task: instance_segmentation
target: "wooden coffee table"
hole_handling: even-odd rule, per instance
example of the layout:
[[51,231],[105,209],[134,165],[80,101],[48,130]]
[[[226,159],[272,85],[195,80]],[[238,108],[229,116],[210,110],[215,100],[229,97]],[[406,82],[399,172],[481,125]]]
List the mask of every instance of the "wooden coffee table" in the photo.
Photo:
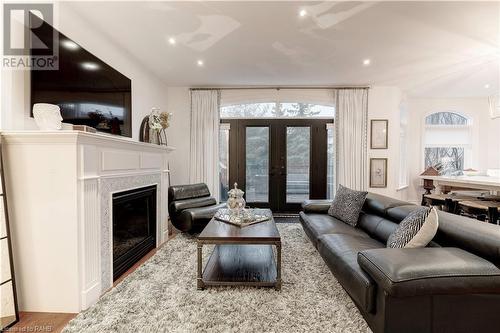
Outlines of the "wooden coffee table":
[[[197,272],[197,288],[201,290],[208,286],[242,286],[273,287],[277,290],[281,290],[281,237],[272,216],[269,220],[242,228],[217,220],[213,218],[198,237],[197,244],[198,267]],[[216,245],[203,270],[202,249],[204,244],[212,244]],[[272,246],[276,246],[276,260],[275,262]]]

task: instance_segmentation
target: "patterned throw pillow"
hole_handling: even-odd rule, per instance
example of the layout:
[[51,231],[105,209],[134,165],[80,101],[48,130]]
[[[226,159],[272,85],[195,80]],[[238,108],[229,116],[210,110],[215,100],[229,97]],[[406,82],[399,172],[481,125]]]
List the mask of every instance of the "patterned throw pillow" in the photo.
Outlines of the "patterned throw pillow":
[[427,207],[420,207],[412,212],[404,219],[393,233],[389,237],[387,243],[387,248],[424,248],[433,239],[438,229],[438,217],[436,209],[434,207],[431,209]]
[[361,211],[365,201],[366,195],[369,193],[365,191],[358,191],[352,190],[339,184],[337,192],[333,201],[328,211],[329,215],[338,219],[354,227],[356,226],[358,221],[359,215]]

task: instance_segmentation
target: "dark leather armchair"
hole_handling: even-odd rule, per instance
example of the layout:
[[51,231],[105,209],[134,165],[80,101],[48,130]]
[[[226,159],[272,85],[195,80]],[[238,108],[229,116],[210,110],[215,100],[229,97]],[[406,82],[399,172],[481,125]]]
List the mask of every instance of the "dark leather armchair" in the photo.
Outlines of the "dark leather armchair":
[[215,213],[218,209],[224,208],[227,204],[218,204],[215,198],[211,196],[210,192],[206,184],[201,183],[197,184],[170,186],[168,190],[169,204],[169,214],[172,224],[179,230],[183,232],[194,233],[201,232],[203,229],[213,217]]

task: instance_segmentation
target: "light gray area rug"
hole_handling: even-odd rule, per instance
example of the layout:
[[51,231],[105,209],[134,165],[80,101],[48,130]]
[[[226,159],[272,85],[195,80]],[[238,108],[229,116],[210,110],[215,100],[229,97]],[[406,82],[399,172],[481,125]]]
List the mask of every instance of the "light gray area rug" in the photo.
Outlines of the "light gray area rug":
[[[278,227],[282,236],[283,284],[282,290],[234,287],[211,288],[201,291],[196,290],[196,239],[183,235],[178,235],[163,246],[157,253],[114,288],[104,295],[93,307],[81,313],[67,325],[63,332],[69,333],[96,332],[262,332],[371,332],[356,307],[331,273],[304,233],[300,224],[288,224],[280,223]],[[208,247],[204,247],[205,261],[208,256]]]

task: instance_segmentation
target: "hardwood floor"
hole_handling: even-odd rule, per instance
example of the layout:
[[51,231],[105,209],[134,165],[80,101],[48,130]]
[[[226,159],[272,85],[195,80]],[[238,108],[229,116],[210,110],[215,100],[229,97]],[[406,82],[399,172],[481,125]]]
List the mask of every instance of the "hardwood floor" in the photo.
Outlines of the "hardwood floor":
[[68,322],[76,316],[76,314],[68,313],[50,313],[28,312],[20,312],[20,321],[13,326],[6,330],[6,332],[60,332],[65,327]]
[[[78,314],[68,313],[52,313],[30,312],[20,312],[20,321],[5,331],[6,332],[45,332],[56,333],[61,332],[68,322]],[[114,282],[113,287],[114,287],[132,272],[157,252],[166,242],[161,245],[161,246],[150,251],[119,278]],[[169,236],[169,240],[175,237],[175,233]]]

